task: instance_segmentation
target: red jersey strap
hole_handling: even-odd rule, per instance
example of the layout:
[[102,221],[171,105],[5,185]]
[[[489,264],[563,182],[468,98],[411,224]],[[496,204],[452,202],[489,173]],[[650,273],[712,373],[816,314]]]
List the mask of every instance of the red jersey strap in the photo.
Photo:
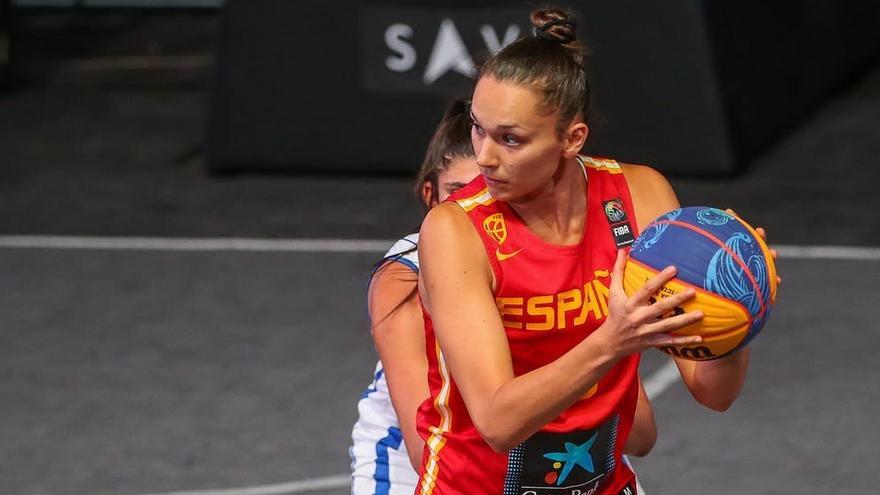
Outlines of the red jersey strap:
[[500,287],[502,280],[502,271],[499,263],[504,256],[500,246],[507,240],[507,227],[500,209],[500,204],[490,194],[483,178],[480,174],[467,185],[454,193],[446,200],[456,202],[463,210],[473,225],[485,248],[490,265],[495,277],[495,286]]
[[[600,199],[601,209],[608,223],[611,235],[617,248],[627,248],[633,244],[638,233],[636,218],[630,193],[621,165],[616,160],[583,156],[579,156],[579,161],[584,167],[587,174],[588,185],[593,182],[588,199],[590,203]],[[589,208],[592,212],[597,210]]]

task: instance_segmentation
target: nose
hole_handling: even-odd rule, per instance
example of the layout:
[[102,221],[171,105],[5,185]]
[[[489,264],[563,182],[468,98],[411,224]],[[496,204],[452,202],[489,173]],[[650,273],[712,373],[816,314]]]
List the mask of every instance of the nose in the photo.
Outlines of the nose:
[[485,138],[474,144],[476,155],[476,161],[478,166],[483,169],[492,169],[497,168],[500,164],[496,151],[491,139]]

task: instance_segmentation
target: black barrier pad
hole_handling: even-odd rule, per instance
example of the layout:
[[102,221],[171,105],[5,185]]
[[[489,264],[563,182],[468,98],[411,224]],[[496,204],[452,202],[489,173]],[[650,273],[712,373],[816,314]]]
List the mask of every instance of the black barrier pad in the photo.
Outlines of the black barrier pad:
[[[520,2],[464,2],[435,0],[427,2],[231,0],[226,3],[207,131],[208,166],[214,171],[279,170],[334,172],[412,172],[420,161],[428,139],[447,101],[470,92],[473,74],[481,58],[515,32],[527,33],[527,6]],[[651,164],[666,173],[720,174],[733,172],[786,131],[822,99],[878,53],[880,3],[863,0],[840,5],[832,0],[765,5],[759,2],[643,2],[604,0],[591,2],[563,2],[579,12],[582,35],[592,50],[588,67],[595,103],[587,152],[631,162]],[[834,40],[822,49],[821,40]]]

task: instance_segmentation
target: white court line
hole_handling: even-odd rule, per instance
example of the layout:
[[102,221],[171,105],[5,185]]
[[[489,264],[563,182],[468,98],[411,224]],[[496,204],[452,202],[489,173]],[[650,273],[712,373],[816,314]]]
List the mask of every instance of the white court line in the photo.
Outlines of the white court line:
[[148,495],[285,495],[325,489],[349,487],[351,482],[351,474],[335,475],[290,482],[268,485],[223,489],[180,491],[173,492],[145,494]]
[[162,237],[101,237],[79,236],[31,236],[1,235],[0,240],[0,248],[63,249],[86,250],[135,250],[158,251],[242,251],[265,252],[337,252],[360,253],[384,253],[393,244],[394,240],[348,239],[269,239],[247,238],[184,238]]
[[849,260],[864,260],[875,261],[880,260],[880,248],[874,247],[823,246],[770,245],[777,250],[781,258],[804,259],[826,259]]
[[[0,248],[69,249],[96,250],[219,251],[292,252],[326,252],[371,253],[385,252],[395,240],[389,239],[271,239],[249,238],[185,238],[163,237],[125,237],[22,235],[0,235]],[[818,246],[772,245],[778,251],[781,258],[798,259],[823,259],[880,261],[880,247]]]
[[643,384],[647,395],[650,400],[653,400],[663,393],[667,388],[678,380],[680,376],[678,369],[674,361],[669,359],[653,374],[645,380]]

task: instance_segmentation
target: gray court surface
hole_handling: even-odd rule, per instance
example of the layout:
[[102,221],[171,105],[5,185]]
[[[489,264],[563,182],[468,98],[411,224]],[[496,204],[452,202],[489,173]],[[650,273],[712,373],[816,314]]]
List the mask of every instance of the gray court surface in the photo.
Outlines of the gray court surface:
[[[130,495],[268,485],[347,473],[349,437],[357,397],[370,380],[375,357],[369,336],[364,300],[367,274],[378,253],[80,250],[0,248],[0,493]],[[250,176],[208,177],[186,155],[198,142],[198,113],[204,93],[82,92],[64,87],[6,95],[0,108],[0,234],[377,238],[391,239],[413,229],[419,218],[406,178]],[[779,260],[784,280],[779,303],[764,333],[754,342],[750,378],[740,399],[725,415],[703,410],[675,383],[654,401],[661,436],[653,452],[636,465],[650,494],[878,494],[877,416],[880,394],[874,356],[880,344],[876,307],[880,297],[880,261],[789,259]],[[673,179],[683,202],[730,206],[770,231],[771,241],[787,244],[880,246],[880,199],[875,191],[880,175],[880,72],[875,71],[821,108],[804,125],[754,163],[744,176],[714,181]],[[643,374],[650,377],[666,360],[656,351],[645,355]],[[348,493],[341,487],[297,493]]]
[[[0,428],[1,492],[29,494],[135,494],[273,484],[347,472],[348,437],[356,399],[369,380],[374,360],[363,307],[364,281],[372,254],[128,252],[0,249],[0,324],[3,330]],[[873,423],[880,397],[872,351],[880,346],[880,336],[870,310],[880,298],[880,261],[784,260],[780,265],[786,279],[772,320],[754,345],[751,375],[741,398],[726,415],[697,407],[678,383],[654,401],[661,437],[652,455],[636,464],[650,493],[877,493],[876,427]],[[663,354],[652,352],[645,355],[644,373],[647,377],[665,361]],[[315,493],[346,493],[340,488]]]

